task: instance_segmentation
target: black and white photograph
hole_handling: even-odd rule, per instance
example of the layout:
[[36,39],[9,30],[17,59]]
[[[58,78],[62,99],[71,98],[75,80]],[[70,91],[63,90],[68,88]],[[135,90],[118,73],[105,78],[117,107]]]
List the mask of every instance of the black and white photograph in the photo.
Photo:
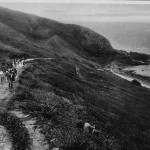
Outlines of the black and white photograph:
[[0,0],[0,150],[150,150],[150,0]]

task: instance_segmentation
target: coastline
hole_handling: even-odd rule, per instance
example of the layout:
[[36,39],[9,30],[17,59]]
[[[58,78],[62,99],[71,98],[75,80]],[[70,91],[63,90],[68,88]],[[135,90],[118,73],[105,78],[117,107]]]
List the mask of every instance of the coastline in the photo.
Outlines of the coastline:
[[132,67],[128,67],[123,70],[125,71],[132,71],[134,74],[139,75],[146,77],[150,77],[150,64],[148,65],[140,65]]
[[123,79],[124,79],[131,82],[131,81],[135,79],[136,80],[140,82],[142,87],[146,87],[146,88],[150,89],[150,77],[140,75],[136,74],[132,71],[125,71],[124,69],[121,71],[115,70],[117,69],[114,70],[110,69],[111,72],[116,75],[122,78]]

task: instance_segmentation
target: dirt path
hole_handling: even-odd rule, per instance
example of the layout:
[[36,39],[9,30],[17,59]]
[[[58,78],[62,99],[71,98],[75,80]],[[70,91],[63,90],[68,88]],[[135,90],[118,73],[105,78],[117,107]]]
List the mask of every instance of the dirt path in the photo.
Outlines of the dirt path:
[[[13,145],[12,142],[11,137],[6,129],[3,125],[2,126],[0,121],[0,150],[12,150],[13,148],[12,149]],[[14,91],[10,91],[8,87],[8,82],[1,84],[0,85],[0,110],[1,108],[0,113],[4,113],[2,112],[6,110],[5,109],[9,100],[11,96],[11,92],[12,92]],[[18,75],[17,79],[18,81],[18,78],[21,73],[23,69],[22,67],[17,69],[18,73]],[[16,83],[14,83],[14,88],[16,88],[17,87],[17,80]]]
[[5,129],[6,128],[0,125],[0,150],[11,150],[12,146],[11,139],[10,141],[9,134],[7,132],[7,130]]
[[34,118],[32,118],[28,115],[23,114],[23,112],[16,110],[12,111],[11,112],[11,113],[18,117],[21,121],[22,119],[22,122],[25,126],[28,131],[28,133],[29,133],[32,144],[31,146],[31,150],[48,150],[48,146],[49,147],[46,141],[45,142],[44,134],[43,136],[40,132],[40,126],[39,128],[36,124],[35,126],[36,122],[36,119]]
[[[30,141],[31,139],[30,148],[32,150],[46,150],[50,149],[47,147],[49,147],[47,143],[43,134],[41,134],[40,129],[41,128],[36,125],[36,120],[35,118],[31,118],[30,116],[25,114],[20,110],[13,110],[9,112],[11,114],[18,118],[21,122],[23,126],[24,127],[25,127],[29,135]],[[1,123],[0,126],[0,150],[21,150],[19,149],[13,149],[13,147],[15,147],[14,143],[12,142],[13,140],[4,126],[1,126]],[[8,88],[8,83],[3,83],[5,84],[0,84],[0,108],[4,109],[5,111],[5,107],[6,107],[9,100],[12,95],[13,91],[10,91]],[[24,68],[23,65],[22,67],[18,67],[17,70],[18,74],[16,82],[14,85],[14,88],[17,88],[18,84],[18,80],[20,75],[22,72]],[[35,60],[33,59],[29,59],[25,61],[27,62]],[[52,58],[48,58],[46,59],[50,59]],[[22,140],[21,138],[20,141]],[[43,59],[45,59],[44,57]]]
[[9,92],[7,83],[3,84],[1,84],[0,87],[0,101],[1,101],[9,95]]

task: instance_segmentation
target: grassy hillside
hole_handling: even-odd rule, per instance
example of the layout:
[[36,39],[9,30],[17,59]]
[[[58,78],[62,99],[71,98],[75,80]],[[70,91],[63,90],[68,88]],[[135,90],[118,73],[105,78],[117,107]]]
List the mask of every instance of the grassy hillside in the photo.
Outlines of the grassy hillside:
[[[132,85],[131,83],[120,78],[106,71],[98,71],[92,68],[90,64],[78,61],[78,60],[71,59],[65,58],[50,60],[37,60],[30,64],[28,68],[25,69],[21,76],[19,81],[20,85],[16,90],[16,94],[11,100],[8,107],[9,110],[17,109],[22,111],[26,114],[29,114],[38,120],[38,124],[42,128],[42,132],[45,136],[51,150],[52,147],[60,147],[64,150],[86,150],[88,146],[92,150],[123,150],[145,150],[150,148],[149,134],[150,128],[150,119],[149,115],[150,111],[150,101],[149,99],[150,95],[148,89]],[[87,121],[96,126],[101,131],[99,136],[81,132],[83,131],[77,128],[77,124],[78,118],[82,118],[83,121]],[[80,75],[76,73],[76,65],[80,71]],[[50,141],[55,138],[58,139],[53,143]]]
[[[25,114],[30,115],[27,119],[33,118],[37,120],[35,127],[35,132],[39,126],[41,134],[43,134],[51,150],[54,147],[59,147],[63,150],[139,150],[150,150],[150,119],[149,115],[150,111],[150,98],[149,90],[145,88],[136,86],[114,75],[109,71],[102,69],[98,71],[97,69],[103,65],[112,64],[122,66],[140,64],[140,61],[150,60],[150,56],[133,53],[129,53],[122,51],[114,50],[108,40],[104,37],[87,28],[76,25],[63,24],[52,20],[3,8],[0,8],[0,70],[10,67],[11,60],[9,59],[23,56],[28,58],[41,57],[54,58],[51,60],[41,59],[37,59],[27,65],[20,77],[17,89],[16,88],[7,106],[6,112],[0,114],[0,119],[12,137],[12,141],[17,150],[22,146],[22,150],[31,146],[28,130],[24,125],[22,120],[10,112],[18,110]],[[83,122],[88,122],[96,127],[100,131],[100,135],[86,133],[77,127],[77,123],[81,118]],[[22,130],[25,136],[20,136],[21,140],[15,140],[15,136],[18,136]],[[11,118],[10,121],[7,122],[7,118]]]
[[[64,54],[69,53],[74,53],[79,55],[83,57],[87,56],[89,57],[99,57],[103,54],[110,54],[114,51],[109,42],[106,38],[100,35],[89,29],[76,25],[72,25],[62,24],[58,22],[44,18],[41,18],[36,16],[15,11],[3,8],[0,8],[0,41],[1,43],[9,46],[8,51],[13,53],[17,51],[20,53],[26,53],[32,56],[42,56],[47,57],[51,56],[51,53]],[[62,47],[68,43],[65,49]],[[58,51],[54,50],[58,49]]]
[[44,18],[29,14],[21,13],[23,12],[14,11],[4,8],[0,7],[0,48],[1,54],[0,52],[0,57],[11,57],[18,54],[21,55],[25,55],[29,57],[50,57],[54,55],[74,57],[77,57],[86,59],[91,60],[100,64],[109,64],[113,61],[116,61],[124,65],[128,65],[139,64],[138,62],[132,59],[145,58],[150,59],[150,56],[144,57],[141,55],[137,57],[137,54],[135,53],[130,54],[123,51],[118,51],[113,49],[108,39],[87,28],[78,25],[68,24],[63,24],[56,21]]

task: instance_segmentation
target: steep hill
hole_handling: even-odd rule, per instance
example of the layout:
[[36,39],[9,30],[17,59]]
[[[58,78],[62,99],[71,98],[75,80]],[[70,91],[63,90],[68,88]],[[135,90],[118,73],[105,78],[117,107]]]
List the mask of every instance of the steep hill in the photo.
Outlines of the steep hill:
[[[7,51],[10,52],[15,53],[16,51],[20,53],[26,53],[32,56],[43,56],[48,57],[54,53],[64,55],[67,53],[72,53],[73,55],[78,54],[79,56],[91,58],[89,57],[100,57],[107,54],[108,55],[116,51],[114,51],[109,41],[104,37],[87,28],[76,25],[72,25],[64,24],[51,20],[44,18],[39,17],[32,15],[19,12],[3,8],[0,8],[0,43],[10,46]],[[60,51],[56,51],[57,48]]]
[[[104,37],[87,28],[76,25],[63,24],[52,20],[3,8],[0,8],[0,65],[4,63],[4,59],[9,64],[9,58],[21,56],[25,56],[29,58],[34,57],[41,57],[38,59],[31,59],[27,61],[25,66],[20,69],[18,79],[14,84],[13,90],[5,89],[9,94],[9,99],[0,99],[0,125],[5,127],[9,134],[14,150],[25,150],[30,149],[37,150],[42,149],[35,144],[35,141],[41,145],[44,150],[51,150],[58,147],[62,150],[150,150],[150,108],[150,94],[149,89],[136,85],[113,74],[111,71],[101,67],[103,65],[111,67],[139,64],[144,61],[150,59],[150,56],[133,53],[128,53],[124,51],[120,51],[113,49],[109,41]],[[83,125],[88,122],[96,127],[97,133],[87,132],[83,129]],[[4,94],[5,88],[8,83],[0,84],[0,93]],[[50,58],[52,59],[45,59],[45,57]]]
[[[123,51],[114,50],[108,39],[101,35],[87,28],[78,25],[68,24],[63,24],[56,21],[40,17],[33,15],[11,10],[4,8],[0,7],[0,49],[1,53],[0,56],[1,58],[6,57],[11,57],[14,55],[25,55],[29,57],[50,57],[54,55],[63,56],[75,57],[80,59],[84,58],[95,62],[99,64],[111,64],[112,61],[125,65],[129,65],[138,64],[140,63],[132,59],[137,58],[137,54],[132,53],[132,57],[130,54]],[[150,59],[150,56],[147,56],[147,60]]]
[[[15,92],[16,92],[7,105],[9,111],[20,111],[29,116],[31,116],[26,118],[30,121],[30,117],[37,120],[35,126],[39,127],[47,142],[50,150],[55,147],[58,147],[62,150],[137,150],[149,150],[150,146],[150,142],[149,138],[150,134],[150,115],[149,117],[150,109],[150,95],[149,90],[140,86],[136,86],[129,82],[114,75],[109,71],[103,70],[97,70],[90,65],[90,63],[80,62],[74,59],[61,58],[59,59],[45,60],[40,59],[29,62],[28,66],[22,73],[19,80],[19,85]],[[99,134],[94,134],[83,132],[83,130],[77,126],[79,120],[95,125],[99,132]],[[24,143],[22,149],[32,144]],[[22,147],[22,140],[18,140],[18,145]],[[52,142],[55,138],[57,141]]]

